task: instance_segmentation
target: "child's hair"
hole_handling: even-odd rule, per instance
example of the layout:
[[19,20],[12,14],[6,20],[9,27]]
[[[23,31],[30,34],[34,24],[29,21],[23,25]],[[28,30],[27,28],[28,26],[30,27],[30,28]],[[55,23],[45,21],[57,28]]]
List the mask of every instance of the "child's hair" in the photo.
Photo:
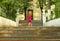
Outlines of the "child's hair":
[[30,11],[28,11],[28,15],[31,15],[33,13]]

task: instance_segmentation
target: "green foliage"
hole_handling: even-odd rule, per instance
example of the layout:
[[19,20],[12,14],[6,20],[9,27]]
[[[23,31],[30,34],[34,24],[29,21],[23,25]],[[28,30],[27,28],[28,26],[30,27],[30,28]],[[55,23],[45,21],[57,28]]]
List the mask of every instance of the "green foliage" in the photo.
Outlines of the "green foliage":
[[55,12],[56,14],[56,18],[59,18],[60,16],[60,0],[55,0],[56,7]]
[[[5,17],[11,19],[11,20],[15,20],[16,14],[16,10],[19,9],[20,9],[20,12],[23,12],[24,11],[24,7],[29,7],[30,3],[29,5],[28,0],[0,0],[0,6],[3,10],[4,11],[1,11],[5,13]],[[2,16],[2,15],[1,14],[1,16]]]

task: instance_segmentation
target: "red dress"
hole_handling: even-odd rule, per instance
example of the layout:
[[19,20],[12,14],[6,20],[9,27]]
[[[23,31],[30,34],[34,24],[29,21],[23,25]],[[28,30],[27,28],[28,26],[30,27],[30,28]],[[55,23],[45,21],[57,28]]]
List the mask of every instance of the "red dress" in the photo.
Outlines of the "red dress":
[[28,15],[28,23],[32,21],[32,16],[30,15]]

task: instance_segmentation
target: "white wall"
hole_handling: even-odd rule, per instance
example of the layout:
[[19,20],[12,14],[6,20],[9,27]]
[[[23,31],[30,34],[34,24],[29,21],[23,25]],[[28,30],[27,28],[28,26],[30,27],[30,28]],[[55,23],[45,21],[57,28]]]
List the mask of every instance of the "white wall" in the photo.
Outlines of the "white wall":
[[17,22],[12,21],[12,20],[1,17],[0,18],[0,26],[17,26],[16,23]]

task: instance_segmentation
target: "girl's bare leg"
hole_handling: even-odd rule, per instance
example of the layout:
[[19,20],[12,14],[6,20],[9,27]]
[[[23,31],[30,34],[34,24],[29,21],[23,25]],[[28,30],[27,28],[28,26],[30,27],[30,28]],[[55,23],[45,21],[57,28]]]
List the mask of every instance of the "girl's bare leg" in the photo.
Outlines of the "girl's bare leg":
[[30,23],[30,26],[32,26],[32,23]]
[[31,23],[28,23],[28,27],[31,27]]

